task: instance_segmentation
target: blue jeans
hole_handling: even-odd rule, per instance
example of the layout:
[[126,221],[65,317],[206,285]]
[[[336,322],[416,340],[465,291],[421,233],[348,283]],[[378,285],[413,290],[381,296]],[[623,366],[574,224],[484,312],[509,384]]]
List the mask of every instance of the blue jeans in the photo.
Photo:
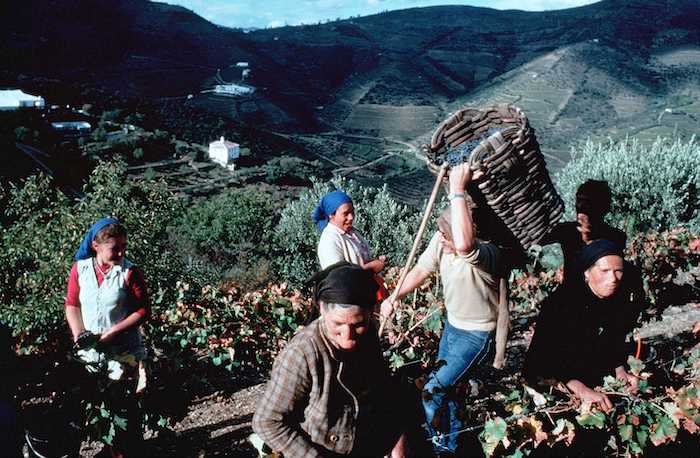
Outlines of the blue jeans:
[[[445,320],[443,333],[439,344],[438,361],[444,361],[444,364],[431,374],[424,388],[423,404],[427,423],[427,430],[433,439],[433,443],[437,451],[456,451],[458,431],[464,426],[457,416],[458,405],[455,398],[454,385],[467,374],[469,370],[487,360],[488,356],[493,354],[494,331],[469,331],[458,329],[451,325]],[[438,435],[434,426],[442,433],[444,437]]]

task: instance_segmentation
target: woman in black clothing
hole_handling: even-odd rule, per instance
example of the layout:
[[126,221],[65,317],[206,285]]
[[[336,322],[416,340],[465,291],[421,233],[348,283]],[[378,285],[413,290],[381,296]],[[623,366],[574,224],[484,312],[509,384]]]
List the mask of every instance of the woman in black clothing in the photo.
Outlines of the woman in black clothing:
[[583,274],[578,281],[572,279],[543,302],[534,335],[527,354],[523,374],[527,381],[532,384],[552,380],[565,384],[570,391],[585,403],[598,405],[604,410],[609,410],[612,406],[607,396],[594,390],[593,387],[601,385],[606,375],[614,375],[636,388],[638,382],[637,378],[623,368],[632,349],[625,339],[634,327],[644,304],[643,294],[639,289],[634,266],[624,261],[619,245],[607,240],[596,240],[583,248],[579,257],[579,267]]

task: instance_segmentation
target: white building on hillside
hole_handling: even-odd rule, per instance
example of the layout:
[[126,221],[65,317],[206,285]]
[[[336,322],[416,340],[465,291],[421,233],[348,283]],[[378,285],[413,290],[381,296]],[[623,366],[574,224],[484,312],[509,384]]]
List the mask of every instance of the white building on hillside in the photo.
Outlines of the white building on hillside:
[[247,68],[249,67],[249,63],[247,62],[237,62],[236,65],[236,67],[241,68]]
[[228,141],[222,136],[218,141],[211,142],[209,145],[209,156],[211,160],[221,165],[229,168],[233,168],[233,163],[240,155],[240,146],[236,143]]
[[22,90],[16,89],[10,90],[0,90],[0,111],[13,111],[22,108],[32,108],[43,109],[45,106],[45,102],[42,97],[24,93]]
[[89,135],[91,131],[91,124],[87,122],[83,121],[61,121],[57,122],[52,122],[51,126],[53,130],[64,136],[73,137],[77,137]]
[[239,96],[252,94],[255,90],[255,88],[251,86],[246,85],[234,84],[220,84],[214,86],[214,92],[217,94],[231,96]]

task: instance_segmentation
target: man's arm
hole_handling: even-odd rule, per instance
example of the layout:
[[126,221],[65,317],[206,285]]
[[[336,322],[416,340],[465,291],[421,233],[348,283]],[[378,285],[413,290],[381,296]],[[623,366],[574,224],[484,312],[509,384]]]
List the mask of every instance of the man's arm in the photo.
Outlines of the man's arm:
[[274,364],[270,380],[254,414],[252,425],[254,430],[268,446],[277,452],[281,452],[286,458],[322,457],[320,453],[300,426],[302,420],[303,408],[308,399],[312,383],[307,360],[298,348],[287,347],[277,358]]
[[475,242],[475,234],[471,212],[467,205],[465,197],[466,188],[472,177],[472,172],[468,164],[463,164],[451,168],[449,178],[450,195],[462,195],[462,197],[454,197],[450,200],[451,214],[451,227],[454,246],[457,254],[462,255],[470,253],[474,250]]
[[431,272],[418,265],[416,265],[407,275],[398,294],[396,295],[395,302],[392,302],[392,296],[381,303],[381,316],[388,317],[392,313],[394,308],[399,301],[408,294],[417,288],[427,279]]

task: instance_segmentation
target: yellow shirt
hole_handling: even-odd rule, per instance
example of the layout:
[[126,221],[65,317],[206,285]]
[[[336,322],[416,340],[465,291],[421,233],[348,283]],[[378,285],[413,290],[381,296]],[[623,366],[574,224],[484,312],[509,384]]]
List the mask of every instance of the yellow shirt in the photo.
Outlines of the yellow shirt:
[[429,272],[439,271],[442,278],[445,304],[448,322],[458,329],[469,330],[490,331],[495,330],[499,311],[499,277],[500,251],[497,246],[487,242],[476,241],[473,252],[463,255],[442,252],[439,240],[439,233],[435,232],[427,248],[418,259],[417,265]]

